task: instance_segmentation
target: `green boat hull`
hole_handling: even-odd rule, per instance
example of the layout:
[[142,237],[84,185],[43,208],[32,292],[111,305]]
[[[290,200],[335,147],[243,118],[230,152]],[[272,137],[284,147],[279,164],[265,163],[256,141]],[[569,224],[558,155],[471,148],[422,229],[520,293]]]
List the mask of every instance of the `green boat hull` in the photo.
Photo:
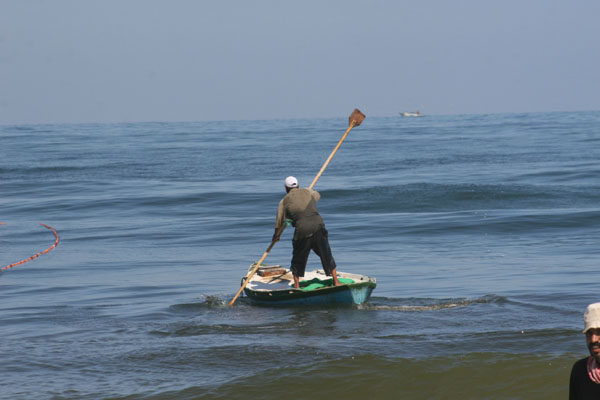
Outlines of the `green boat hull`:
[[365,282],[352,283],[339,286],[330,286],[308,291],[293,288],[281,290],[263,291],[257,291],[245,288],[244,293],[253,303],[261,305],[278,306],[330,305],[357,305],[366,302],[377,284],[370,280]]

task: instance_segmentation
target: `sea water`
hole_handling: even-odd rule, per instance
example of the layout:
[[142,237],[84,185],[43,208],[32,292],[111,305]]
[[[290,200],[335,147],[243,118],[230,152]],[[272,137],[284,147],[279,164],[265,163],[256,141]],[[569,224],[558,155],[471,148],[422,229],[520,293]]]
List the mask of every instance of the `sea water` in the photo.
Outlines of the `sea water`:
[[[337,399],[466,399],[497,398],[542,399],[567,397],[570,366],[587,353],[581,329],[585,306],[600,299],[600,112],[558,113],[400,117],[370,117],[353,129],[314,188],[321,193],[319,208],[329,232],[330,242],[339,270],[376,277],[378,285],[368,303],[360,306],[279,308],[255,307],[243,296],[231,307],[227,306],[251,263],[259,258],[271,242],[277,204],[284,194],[283,179],[292,174],[308,187],[346,129],[348,118],[166,123],[34,125],[0,126],[0,245],[0,268],[49,248],[55,238],[40,222],[54,227],[61,238],[58,247],[32,261],[0,272],[0,398],[5,399]],[[290,266],[292,227],[287,229],[265,262]],[[320,268],[318,256],[309,257],[308,269]]]

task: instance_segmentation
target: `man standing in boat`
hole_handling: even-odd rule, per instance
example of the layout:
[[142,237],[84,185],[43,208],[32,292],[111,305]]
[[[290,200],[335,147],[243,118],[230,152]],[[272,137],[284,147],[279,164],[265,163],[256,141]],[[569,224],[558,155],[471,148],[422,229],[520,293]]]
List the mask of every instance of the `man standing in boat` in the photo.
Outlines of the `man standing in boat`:
[[336,264],[332,255],[328,239],[328,233],[317,208],[317,203],[321,197],[317,191],[306,188],[299,188],[297,178],[290,176],[285,179],[286,196],[280,202],[278,207],[274,233],[272,241],[278,242],[288,219],[291,220],[295,230],[293,238],[293,255],[290,268],[293,274],[295,288],[299,288],[299,278],[304,276],[306,265],[311,249],[320,257],[323,268],[327,276],[332,276],[334,285],[340,285],[336,272]]

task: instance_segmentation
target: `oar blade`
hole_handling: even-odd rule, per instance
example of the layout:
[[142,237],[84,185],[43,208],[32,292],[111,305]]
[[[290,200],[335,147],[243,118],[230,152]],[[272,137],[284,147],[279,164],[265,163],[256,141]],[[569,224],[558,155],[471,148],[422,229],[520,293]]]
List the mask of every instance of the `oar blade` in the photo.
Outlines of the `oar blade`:
[[349,118],[349,125],[353,125],[355,127],[360,125],[366,117],[361,111],[356,108],[355,108]]

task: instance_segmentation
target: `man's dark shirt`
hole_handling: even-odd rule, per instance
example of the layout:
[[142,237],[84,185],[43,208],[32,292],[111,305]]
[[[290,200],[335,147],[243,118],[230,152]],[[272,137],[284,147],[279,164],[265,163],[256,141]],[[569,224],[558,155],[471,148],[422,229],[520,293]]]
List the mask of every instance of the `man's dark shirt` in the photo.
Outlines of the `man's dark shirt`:
[[572,368],[570,377],[569,394],[569,400],[600,400],[600,385],[593,382],[589,377],[587,369],[587,363],[588,357],[576,361]]

